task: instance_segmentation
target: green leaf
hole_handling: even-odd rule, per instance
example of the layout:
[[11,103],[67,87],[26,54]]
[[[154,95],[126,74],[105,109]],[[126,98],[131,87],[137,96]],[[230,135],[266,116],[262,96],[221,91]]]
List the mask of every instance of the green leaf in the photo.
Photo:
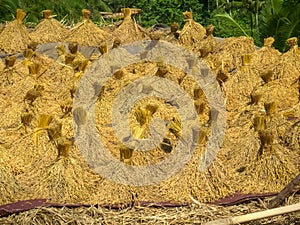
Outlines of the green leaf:
[[238,22],[227,13],[223,13],[225,14],[217,14],[216,13],[215,18],[220,19],[224,19],[228,21],[241,31],[246,37],[250,37],[249,36],[244,29],[240,26]]

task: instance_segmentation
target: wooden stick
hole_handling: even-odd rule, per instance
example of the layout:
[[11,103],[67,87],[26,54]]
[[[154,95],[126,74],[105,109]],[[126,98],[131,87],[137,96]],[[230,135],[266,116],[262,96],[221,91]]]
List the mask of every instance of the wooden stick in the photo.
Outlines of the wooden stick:
[[298,190],[296,189],[300,189],[300,172],[290,183],[281,190],[275,198],[270,201],[267,207],[270,208],[278,207],[284,200],[285,199]]
[[291,205],[263,211],[239,216],[235,216],[230,218],[222,219],[208,222],[204,225],[227,225],[238,224],[247,222],[264,218],[275,216],[287,213],[298,211],[300,211],[300,203],[296,204]]

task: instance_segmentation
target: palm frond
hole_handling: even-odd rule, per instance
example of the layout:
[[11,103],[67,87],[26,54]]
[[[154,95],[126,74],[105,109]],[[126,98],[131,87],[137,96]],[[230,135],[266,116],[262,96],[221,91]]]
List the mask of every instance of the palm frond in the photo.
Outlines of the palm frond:
[[224,19],[228,21],[242,32],[246,37],[250,37],[249,36],[245,30],[240,26],[238,22],[227,13],[223,13],[225,14],[216,14],[214,17],[217,19]]

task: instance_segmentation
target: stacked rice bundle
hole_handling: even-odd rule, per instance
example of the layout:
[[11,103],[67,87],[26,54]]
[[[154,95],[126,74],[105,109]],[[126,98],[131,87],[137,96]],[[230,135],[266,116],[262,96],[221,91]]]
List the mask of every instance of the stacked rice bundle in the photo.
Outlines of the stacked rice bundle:
[[186,22],[182,30],[180,31],[179,36],[179,43],[188,48],[193,49],[194,49],[195,45],[196,47],[200,41],[206,37],[206,29],[200,24],[194,21],[193,18],[192,12],[184,12],[183,15],[186,20]]
[[18,9],[17,12],[16,19],[13,21],[6,24],[1,33],[0,38],[0,50],[5,52],[8,53],[17,53],[22,51],[25,50],[30,41],[30,38],[29,33],[23,23],[23,20],[27,14],[20,9]]
[[124,15],[124,18],[121,24],[115,29],[113,33],[112,33],[114,38],[116,38],[120,39],[121,43],[121,44],[125,44],[145,39],[149,39],[147,33],[142,27],[137,24],[135,20],[131,17],[131,9],[129,8],[123,8],[122,11]]
[[44,19],[40,22],[30,34],[31,39],[35,42],[39,44],[49,43],[54,42],[63,42],[68,33],[68,30],[58,21],[55,18],[51,17],[51,10],[45,10],[44,9],[43,14]]
[[75,25],[70,31],[69,35],[65,40],[70,43],[72,42],[76,42],[80,45],[85,46],[100,46],[102,43],[107,41],[111,39],[111,34],[108,33],[100,28],[90,20],[90,12],[91,11],[83,9],[85,10],[82,10],[83,17],[83,21]]
[[238,67],[242,66],[242,55],[251,54],[255,52],[255,48],[254,43],[252,38],[242,37],[230,37],[232,38],[227,38],[222,41],[215,46],[214,51],[206,57],[205,56],[204,60],[209,66],[212,70],[217,76],[218,80],[222,82],[226,81],[230,75],[230,73],[237,69]]

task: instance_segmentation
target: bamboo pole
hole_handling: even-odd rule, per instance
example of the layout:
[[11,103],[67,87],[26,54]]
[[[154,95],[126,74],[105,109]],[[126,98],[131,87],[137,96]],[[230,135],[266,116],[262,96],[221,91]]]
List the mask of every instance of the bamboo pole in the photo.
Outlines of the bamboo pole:
[[274,216],[280,215],[293,212],[300,211],[300,203],[299,203],[291,205],[277,208],[276,208],[263,211],[254,213],[246,214],[247,215],[236,216],[224,219],[214,220],[216,221],[211,221],[205,224],[206,225],[226,225],[239,224],[256,220]]

